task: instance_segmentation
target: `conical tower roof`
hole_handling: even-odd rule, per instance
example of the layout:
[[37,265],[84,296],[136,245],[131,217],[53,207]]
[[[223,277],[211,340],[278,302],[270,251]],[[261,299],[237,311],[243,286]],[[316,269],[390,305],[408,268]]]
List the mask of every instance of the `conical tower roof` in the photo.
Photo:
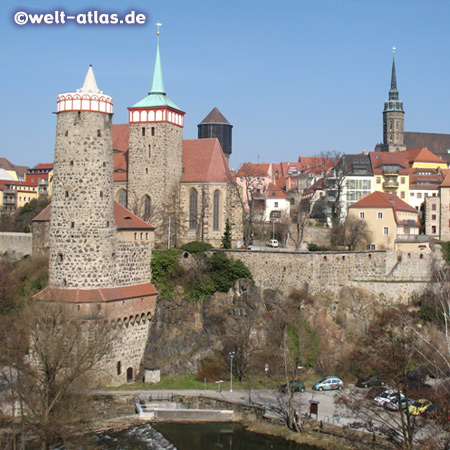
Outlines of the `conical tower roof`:
[[155,64],[154,69],[151,89],[148,96],[132,106],[132,108],[164,107],[169,107],[177,110],[182,111],[178,106],[167,97],[164,87],[162,70],[159,46],[159,35],[158,33],[157,42],[157,46]]
[[98,88],[94,73],[92,67],[92,65],[90,65],[87,73],[85,79],[83,86],[79,89],[77,89],[77,92],[102,94],[101,93],[103,92],[98,89]]
[[213,123],[230,125],[230,124],[227,120],[218,109],[218,108],[214,107],[211,111],[205,118],[201,123],[202,124]]

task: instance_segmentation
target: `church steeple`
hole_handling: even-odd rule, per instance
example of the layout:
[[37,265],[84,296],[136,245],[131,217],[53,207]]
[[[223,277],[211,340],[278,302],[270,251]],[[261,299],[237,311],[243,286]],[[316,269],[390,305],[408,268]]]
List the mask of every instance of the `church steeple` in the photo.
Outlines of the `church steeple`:
[[391,80],[391,87],[389,93],[389,100],[398,100],[398,94],[396,78],[395,61],[395,54],[393,57],[392,69]]
[[404,143],[404,117],[403,102],[399,98],[397,86],[395,60],[395,52],[396,48],[394,46],[393,51],[393,57],[391,77],[391,83],[389,93],[389,99],[384,103],[383,120],[383,144],[379,144],[375,147],[377,151],[383,151],[392,152],[406,150]]
[[164,88],[162,70],[161,65],[159,45],[159,32],[158,30],[157,43],[157,47],[155,63],[152,84],[151,89],[148,95],[157,94],[166,95]]

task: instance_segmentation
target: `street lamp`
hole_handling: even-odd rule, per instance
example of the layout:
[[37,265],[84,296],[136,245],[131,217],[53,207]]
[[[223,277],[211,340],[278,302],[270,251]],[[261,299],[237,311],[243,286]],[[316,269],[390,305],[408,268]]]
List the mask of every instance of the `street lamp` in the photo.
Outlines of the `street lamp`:
[[269,364],[267,362],[265,365],[265,376],[266,386],[266,390],[268,389],[267,384],[267,380],[269,368]]
[[230,393],[232,393],[232,383],[233,369],[232,371],[233,365],[233,359],[235,355],[235,354],[234,350],[233,352],[229,352],[230,360],[231,364],[230,365]]

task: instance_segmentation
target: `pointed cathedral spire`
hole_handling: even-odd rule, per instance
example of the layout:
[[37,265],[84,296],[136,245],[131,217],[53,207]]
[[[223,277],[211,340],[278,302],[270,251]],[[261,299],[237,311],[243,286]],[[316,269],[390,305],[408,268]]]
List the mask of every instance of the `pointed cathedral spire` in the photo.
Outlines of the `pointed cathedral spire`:
[[83,86],[79,89],[78,88],[77,92],[98,93],[103,93],[98,88],[94,74],[92,67],[92,65],[91,64],[86,75]]
[[155,94],[166,95],[164,88],[162,70],[161,65],[159,45],[159,27],[162,25],[159,23],[157,23],[158,28],[157,35],[157,49],[153,77],[151,89],[148,95]]
[[395,49],[394,52],[392,67],[391,81],[391,85],[389,93],[389,100],[398,100],[399,96],[398,95],[397,84],[396,80],[395,59]]

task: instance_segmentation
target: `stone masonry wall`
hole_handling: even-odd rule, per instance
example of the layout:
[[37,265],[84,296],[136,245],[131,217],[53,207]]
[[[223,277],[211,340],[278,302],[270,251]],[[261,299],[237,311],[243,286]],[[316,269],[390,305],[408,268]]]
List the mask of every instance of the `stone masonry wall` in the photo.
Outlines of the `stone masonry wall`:
[[[412,283],[415,287],[399,290],[399,281],[425,281],[429,280],[429,266],[434,254],[428,250],[413,252],[384,251],[362,252],[313,252],[303,253],[272,251],[231,251],[227,252],[229,256],[243,261],[251,271],[256,285],[264,289],[277,289],[287,292],[293,289],[298,289],[307,284],[312,293],[328,291],[335,291],[345,286],[359,281],[364,282],[361,287],[371,286],[367,281],[377,281],[372,285],[379,286],[383,282],[385,296],[391,298],[397,298],[399,294],[421,289],[424,284]],[[379,288],[374,289],[379,292]]]
[[[156,243],[165,238],[166,228],[163,224],[166,219],[164,215],[165,205],[174,195],[179,183],[182,172],[182,128],[168,123],[143,123],[139,124],[130,124],[129,159],[128,182],[128,208],[148,222],[157,227],[156,234]],[[150,217],[143,217],[144,211],[143,200],[146,194],[151,198],[151,212]]]
[[151,281],[151,271],[150,267],[152,243],[145,241],[129,242],[117,241],[116,246],[116,272],[117,274],[116,285],[122,286],[145,283]]
[[20,258],[26,255],[30,255],[32,252],[32,233],[3,232],[0,233],[0,234],[0,254],[4,254],[7,253],[8,255],[16,258]]
[[113,173],[111,115],[92,112],[81,111],[58,113],[56,136],[51,220],[50,225],[50,257],[49,266],[50,272],[49,285],[56,287],[81,288],[92,288],[112,286],[115,277],[112,253],[114,245]]

